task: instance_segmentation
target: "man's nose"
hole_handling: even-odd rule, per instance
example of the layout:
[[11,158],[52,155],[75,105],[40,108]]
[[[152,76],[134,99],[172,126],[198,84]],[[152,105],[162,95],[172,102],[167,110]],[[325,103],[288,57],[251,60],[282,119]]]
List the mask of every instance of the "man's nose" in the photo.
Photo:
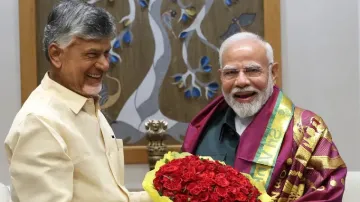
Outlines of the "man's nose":
[[243,71],[240,71],[238,76],[235,81],[235,85],[241,88],[244,87],[248,86],[250,85],[250,81],[246,74],[245,75]]
[[109,66],[110,68],[109,61],[108,57],[105,56],[107,55],[102,55],[99,59],[99,61],[97,63],[97,67],[106,72],[107,70],[108,72]]

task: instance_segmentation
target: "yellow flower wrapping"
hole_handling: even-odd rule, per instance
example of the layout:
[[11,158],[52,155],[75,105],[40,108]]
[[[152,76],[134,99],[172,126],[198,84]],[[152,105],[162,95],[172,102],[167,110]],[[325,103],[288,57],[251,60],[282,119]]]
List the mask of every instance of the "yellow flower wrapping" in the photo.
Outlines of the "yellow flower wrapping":
[[[155,188],[153,184],[153,180],[155,179],[155,174],[160,168],[160,167],[164,165],[168,162],[174,159],[176,159],[183,158],[192,154],[185,152],[181,153],[175,152],[167,152],[161,160],[157,161],[155,168],[151,171],[147,172],[144,179],[142,183],[142,185],[144,189],[149,195],[152,200],[158,202],[171,202],[173,201],[169,198],[165,196],[160,196],[158,192]],[[268,202],[272,201],[270,196],[266,193],[265,187],[260,183],[258,183],[252,179],[250,175],[245,173],[240,173],[242,174],[249,179],[252,184],[257,187],[257,188],[261,194],[259,198],[262,202]],[[201,158],[206,159],[213,160],[211,157],[201,156]],[[226,163],[220,162],[224,164]]]

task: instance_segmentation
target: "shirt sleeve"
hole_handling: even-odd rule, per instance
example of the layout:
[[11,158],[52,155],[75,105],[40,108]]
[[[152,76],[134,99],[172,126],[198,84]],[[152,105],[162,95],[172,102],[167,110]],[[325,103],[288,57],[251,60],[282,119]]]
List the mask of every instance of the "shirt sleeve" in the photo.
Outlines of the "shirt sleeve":
[[152,202],[152,200],[149,195],[146,191],[142,191],[138,192],[130,192],[129,197],[131,202]]
[[16,131],[17,142],[11,152],[10,167],[10,171],[13,191],[15,192],[20,202],[69,202],[72,200],[73,188],[73,174],[74,168],[71,160],[66,151],[66,147],[64,141],[58,133],[50,126],[45,118],[33,115],[28,115]]

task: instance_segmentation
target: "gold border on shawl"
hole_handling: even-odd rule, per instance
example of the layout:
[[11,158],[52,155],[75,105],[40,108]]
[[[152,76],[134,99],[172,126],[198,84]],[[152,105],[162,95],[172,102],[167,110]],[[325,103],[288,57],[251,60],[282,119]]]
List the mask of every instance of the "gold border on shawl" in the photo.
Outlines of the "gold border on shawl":
[[327,156],[312,156],[309,161],[309,166],[311,166],[317,170],[328,169],[336,169],[345,164],[342,158],[339,156],[332,158],[331,158]]
[[279,95],[281,99],[277,109],[275,116],[271,124],[270,128],[266,128],[269,130],[267,137],[263,137],[267,139],[262,139],[261,144],[263,144],[263,148],[259,148],[260,152],[259,156],[256,159],[256,163],[253,175],[254,180],[258,181],[262,181],[267,188],[269,181],[272,174],[273,168],[276,162],[277,157],[285,135],[286,131],[291,120],[293,115],[293,103],[286,96],[281,93]]

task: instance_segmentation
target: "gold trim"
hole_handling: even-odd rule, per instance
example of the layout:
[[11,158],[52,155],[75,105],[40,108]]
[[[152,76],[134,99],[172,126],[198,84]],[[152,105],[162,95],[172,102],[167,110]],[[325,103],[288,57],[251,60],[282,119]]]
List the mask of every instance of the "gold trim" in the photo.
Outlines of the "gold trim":
[[303,129],[301,115],[303,110],[299,108],[296,107],[294,111],[294,121],[293,134],[293,138],[298,146],[303,138]]
[[289,165],[292,165],[293,161],[292,158],[288,158],[286,162],[288,166]]
[[331,180],[330,183],[331,186],[335,187],[337,184],[338,183],[334,180]]
[[291,176],[296,176],[300,178],[304,177],[303,176],[303,173],[299,171],[291,170],[290,170],[288,175]]
[[310,159],[311,155],[311,154],[306,148],[305,149],[303,145],[300,145],[296,153],[295,158],[302,164],[304,165],[302,166],[306,166],[309,159]]
[[327,128],[326,128],[323,133],[323,136],[321,136],[325,139],[330,143],[332,143],[332,138],[331,134],[328,130]]
[[284,192],[288,194],[290,194],[293,186],[295,186],[288,180],[286,180],[283,188],[283,192]]
[[329,169],[336,169],[346,164],[344,162],[343,160],[340,156],[333,158],[331,158],[327,156],[312,156],[309,161],[309,163],[308,165],[316,169],[316,170]]
[[272,122],[269,121],[268,125],[266,129],[266,134],[261,141],[262,148],[260,146],[256,154],[255,161],[256,162],[253,173],[253,179],[259,182],[260,181],[264,182],[266,188],[268,186],[272,173],[274,167],[283,141],[286,131],[291,120],[293,115],[293,105],[290,99],[288,98],[280,92],[277,99],[276,104],[278,104],[274,109],[271,119],[273,119]]

